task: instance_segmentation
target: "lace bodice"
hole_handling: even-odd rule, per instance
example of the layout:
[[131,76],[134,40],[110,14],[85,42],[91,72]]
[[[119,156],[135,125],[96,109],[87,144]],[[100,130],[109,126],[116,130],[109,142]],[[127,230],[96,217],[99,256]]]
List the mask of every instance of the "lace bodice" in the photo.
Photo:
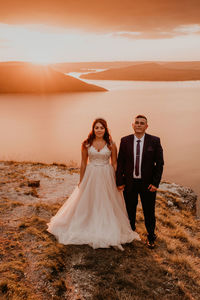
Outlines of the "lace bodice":
[[99,151],[97,151],[94,146],[90,146],[88,149],[88,153],[89,159],[90,164],[99,165],[104,165],[109,164],[109,160],[111,155],[111,152],[107,145],[107,144]]

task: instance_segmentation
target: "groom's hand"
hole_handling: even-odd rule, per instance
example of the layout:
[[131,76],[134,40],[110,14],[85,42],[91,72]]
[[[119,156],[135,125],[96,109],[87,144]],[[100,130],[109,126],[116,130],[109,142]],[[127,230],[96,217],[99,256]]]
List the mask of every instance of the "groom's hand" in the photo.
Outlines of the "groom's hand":
[[123,186],[119,186],[117,187],[119,191],[123,191],[125,186],[126,185],[121,185]]
[[156,192],[157,191],[157,187],[151,184],[150,184],[148,188],[150,192]]

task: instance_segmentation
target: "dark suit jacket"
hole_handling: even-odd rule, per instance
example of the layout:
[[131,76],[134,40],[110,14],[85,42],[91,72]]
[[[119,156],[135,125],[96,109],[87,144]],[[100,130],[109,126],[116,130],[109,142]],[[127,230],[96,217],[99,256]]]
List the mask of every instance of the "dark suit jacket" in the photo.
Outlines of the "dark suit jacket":
[[[162,175],[164,162],[163,157],[163,150],[158,137],[147,134],[145,134],[143,149],[141,167],[141,172],[142,180],[147,184],[152,184],[158,188]],[[120,147],[118,157],[116,176],[116,180],[117,186],[125,185],[128,186],[132,185],[133,180],[134,160],[134,134],[126,136],[121,139]]]

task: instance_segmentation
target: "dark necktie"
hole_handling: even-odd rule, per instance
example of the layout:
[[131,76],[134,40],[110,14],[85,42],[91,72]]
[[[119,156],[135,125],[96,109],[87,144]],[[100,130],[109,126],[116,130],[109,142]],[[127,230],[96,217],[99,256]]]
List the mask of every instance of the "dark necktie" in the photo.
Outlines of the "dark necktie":
[[139,174],[139,168],[140,154],[140,144],[141,140],[137,140],[136,153],[136,158],[135,171],[135,175],[138,176]]

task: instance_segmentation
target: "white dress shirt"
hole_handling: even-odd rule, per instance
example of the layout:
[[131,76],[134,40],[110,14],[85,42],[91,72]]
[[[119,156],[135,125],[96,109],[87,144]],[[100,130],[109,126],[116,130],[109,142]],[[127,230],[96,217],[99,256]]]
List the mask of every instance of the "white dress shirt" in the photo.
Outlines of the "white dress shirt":
[[[143,149],[144,141],[145,133],[142,138],[138,139],[134,134],[134,146],[133,144],[134,150],[134,163],[133,178],[140,179],[141,177],[141,169],[142,157]],[[137,177],[135,173],[136,157],[136,152],[137,142],[138,140],[142,141],[140,143],[140,152],[139,167],[139,174]]]

